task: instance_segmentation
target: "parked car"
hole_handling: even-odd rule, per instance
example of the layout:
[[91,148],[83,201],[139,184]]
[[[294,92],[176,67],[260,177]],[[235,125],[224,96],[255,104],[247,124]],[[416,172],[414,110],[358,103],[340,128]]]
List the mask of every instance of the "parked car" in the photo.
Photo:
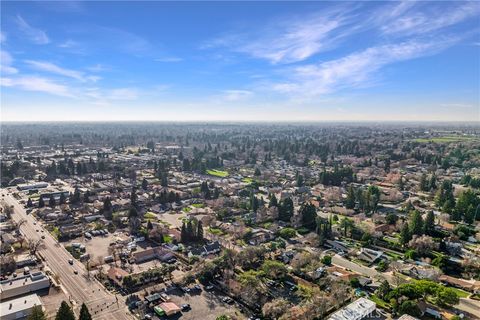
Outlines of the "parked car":
[[69,259],[68,262],[70,265],[73,265],[74,262],[73,259]]
[[235,301],[231,298],[229,297],[226,297],[222,298],[222,301],[225,303],[229,304],[233,304],[234,302]]
[[214,289],[213,285],[207,285],[206,287],[205,285],[205,290],[210,291]]
[[191,308],[190,304],[182,304],[181,307],[182,311],[187,311],[191,310]]

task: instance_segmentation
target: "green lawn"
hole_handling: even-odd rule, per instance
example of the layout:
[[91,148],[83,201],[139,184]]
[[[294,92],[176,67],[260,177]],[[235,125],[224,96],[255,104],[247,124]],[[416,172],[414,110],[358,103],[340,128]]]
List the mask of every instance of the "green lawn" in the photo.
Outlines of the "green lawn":
[[252,178],[246,177],[247,178],[243,178],[242,181],[242,182],[250,184],[253,183],[254,180]]
[[390,304],[386,302],[374,294],[370,296],[369,299],[376,303],[377,306],[383,309],[385,309],[389,310],[391,308]]
[[185,207],[181,210],[187,213],[191,211],[193,209],[190,207]]
[[203,208],[206,206],[204,204],[200,203],[196,204],[192,204],[191,206],[195,208]]
[[218,235],[219,236],[224,234],[222,230],[218,228],[214,228],[210,227],[209,230],[210,233],[216,235]]
[[227,177],[229,174],[227,171],[223,171],[214,169],[208,169],[210,170],[206,170],[206,173],[210,175],[218,177],[223,178]]
[[455,290],[459,298],[466,298],[470,296],[470,293],[461,289],[456,288],[452,287],[450,288],[454,290]]
[[147,212],[146,214],[145,212],[144,218],[147,219],[154,219],[156,218],[156,214],[152,212]]

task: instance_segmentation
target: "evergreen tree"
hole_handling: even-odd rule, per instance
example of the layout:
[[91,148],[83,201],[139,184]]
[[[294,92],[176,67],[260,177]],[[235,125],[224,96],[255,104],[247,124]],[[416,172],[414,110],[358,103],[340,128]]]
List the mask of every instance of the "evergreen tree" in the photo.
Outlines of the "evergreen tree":
[[406,245],[412,238],[412,237],[408,223],[405,223],[401,230],[400,235],[400,242],[402,245]]
[[302,219],[302,226],[310,230],[314,230],[316,226],[316,221],[317,215],[315,206],[309,203],[307,203],[301,206],[300,212]]
[[419,187],[421,191],[429,191],[429,187],[426,174],[424,172],[421,176],[420,180]]
[[196,237],[198,241],[202,241],[204,236],[203,228],[203,224],[202,221],[198,221],[197,226],[197,228]]
[[257,169],[256,167],[254,174],[256,176],[261,176],[261,172],[258,167]]
[[412,235],[422,235],[423,233],[423,220],[421,214],[418,210],[414,210],[411,214],[410,223],[410,230]]
[[144,178],[142,181],[142,188],[143,190],[147,190],[148,186],[148,183],[146,179]]
[[345,205],[347,209],[353,209],[355,206],[355,192],[352,185],[350,185],[348,190],[347,192],[347,196],[346,200]]
[[275,195],[276,194],[272,194],[270,198],[269,207],[269,208],[272,207],[278,207],[278,201]]
[[286,198],[280,203],[279,210],[279,219],[286,222],[290,222],[291,219],[293,215],[294,207],[293,202],[291,198]]
[[46,314],[44,312],[41,306],[34,306],[30,314],[27,318],[27,320],[47,320]]
[[182,243],[186,243],[189,242],[188,235],[186,228],[186,226],[185,222],[182,222],[181,233],[181,241]]
[[428,235],[432,235],[434,230],[435,223],[434,218],[434,212],[430,210],[430,211],[427,212],[427,215],[424,224],[424,233]]
[[39,199],[38,206],[39,208],[43,208],[45,205],[44,201],[42,196],[41,195]]
[[56,203],[55,199],[53,195],[51,195],[49,199],[49,206],[52,208],[54,208],[56,204]]
[[62,302],[56,314],[55,319],[56,320],[75,320],[75,316],[71,308],[68,304],[67,302],[63,301]]
[[60,204],[65,204],[66,202],[66,198],[63,192],[62,192],[60,196],[59,203]]
[[80,311],[79,320],[92,320],[92,316],[91,316],[89,311],[85,303],[82,303],[81,309]]
[[27,208],[28,206],[29,208],[34,206],[33,205],[31,198],[28,198],[27,204]]

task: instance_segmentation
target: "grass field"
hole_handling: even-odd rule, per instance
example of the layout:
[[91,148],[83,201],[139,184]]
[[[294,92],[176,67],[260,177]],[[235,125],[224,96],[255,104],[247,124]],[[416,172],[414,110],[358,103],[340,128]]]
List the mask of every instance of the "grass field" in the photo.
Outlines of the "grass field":
[[429,138],[420,138],[412,140],[415,142],[422,143],[434,142],[432,143],[442,143],[461,142],[474,141],[479,139],[477,137],[467,136],[444,136],[442,137],[436,137],[428,139]]
[[218,177],[223,178],[227,177],[229,174],[227,171],[223,171],[214,169],[208,169],[210,170],[206,170],[206,173],[210,175]]
[[466,298],[470,296],[470,293],[461,289],[455,288],[452,287],[452,288],[457,294],[459,298]]
[[201,203],[196,203],[198,204],[192,204],[191,206],[195,208],[204,208],[205,206],[205,205]]
[[380,298],[374,294],[373,294],[368,298],[371,300],[376,303],[376,305],[383,309],[385,309],[390,310],[391,306],[391,305]]

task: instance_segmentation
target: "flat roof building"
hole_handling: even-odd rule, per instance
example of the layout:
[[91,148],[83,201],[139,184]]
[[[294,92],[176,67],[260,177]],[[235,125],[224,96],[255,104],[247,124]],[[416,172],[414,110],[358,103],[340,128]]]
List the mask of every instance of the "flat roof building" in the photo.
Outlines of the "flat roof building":
[[31,314],[32,310],[36,305],[42,307],[42,303],[37,294],[32,294],[25,296],[6,301],[2,301],[0,304],[0,315],[2,320],[16,320],[25,319]]
[[372,301],[365,298],[360,298],[345,307],[337,311],[328,318],[330,320],[359,320],[371,315],[376,309],[376,304]]
[[38,291],[50,287],[50,279],[42,272],[33,272],[33,273],[15,278],[8,279],[0,281],[0,300],[4,300],[29,293]]

